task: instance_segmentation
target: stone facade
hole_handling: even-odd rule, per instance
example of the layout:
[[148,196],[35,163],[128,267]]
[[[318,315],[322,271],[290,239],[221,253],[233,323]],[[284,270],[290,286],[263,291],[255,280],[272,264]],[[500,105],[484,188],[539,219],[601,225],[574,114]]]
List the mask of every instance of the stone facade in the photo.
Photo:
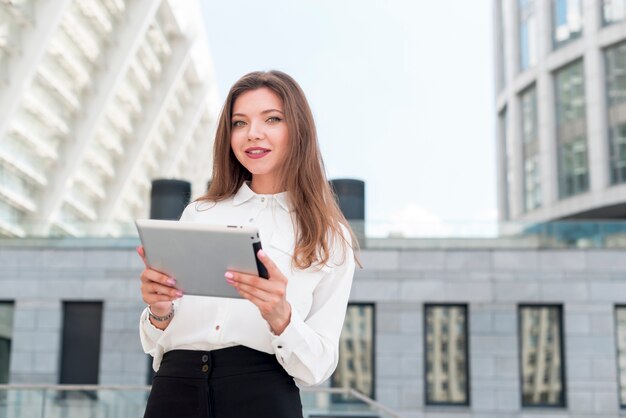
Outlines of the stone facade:
[[[620,409],[614,311],[616,304],[626,303],[626,259],[624,250],[483,250],[453,249],[435,250],[362,250],[361,257],[364,268],[356,272],[351,301],[375,303],[376,400],[408,417],[482,417],[486,418],[527,417],[626,417]],[[45,240],[39,242],[2,245],[0,252],[0,299],[15,302],[10,375],[10,383],[58,383],[63,301],[103,301],[100,384],[145,384],[149,364],[141,348],[138,335],[138,317],[143,305],[140,297],[138,276],[143,264],[134,251],[135,242],[99,241],[77,245]],[[521,408],[517,304],[545,303],[562,305],[567,407],[563,408]],[[426,406],[424,398],[424,352],[423,321],[424,303],[467,303],[469,316],[470,406]]]

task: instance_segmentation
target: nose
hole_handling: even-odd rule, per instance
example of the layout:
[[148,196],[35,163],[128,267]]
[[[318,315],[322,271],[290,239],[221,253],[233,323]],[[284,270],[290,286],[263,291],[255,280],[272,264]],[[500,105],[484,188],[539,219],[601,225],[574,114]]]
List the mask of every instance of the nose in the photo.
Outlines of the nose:
[[259,123],[251,122],[249,126],[250,127],[248,133],[248,140],[252,141],[257,140],[259,140],[263,138],[263,133],[261,127]]

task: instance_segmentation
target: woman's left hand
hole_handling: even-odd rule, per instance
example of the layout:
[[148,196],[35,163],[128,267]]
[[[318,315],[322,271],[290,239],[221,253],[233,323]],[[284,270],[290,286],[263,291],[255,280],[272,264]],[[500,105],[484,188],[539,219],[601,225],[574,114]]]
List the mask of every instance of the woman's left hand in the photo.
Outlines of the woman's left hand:
[[287,277],[283,274],[262,249],[257,254],[260,260],[266,268],[269,274],[269,279],[262,278],[258,276],[230,271],[226,271],[225,276],[228,283],[235,287],[240,294],[258,307],[262,316],[269,324],[274,334],[280,335],[290,322],[291,314],[291,306],[286,299],[286,290],[288,281]]

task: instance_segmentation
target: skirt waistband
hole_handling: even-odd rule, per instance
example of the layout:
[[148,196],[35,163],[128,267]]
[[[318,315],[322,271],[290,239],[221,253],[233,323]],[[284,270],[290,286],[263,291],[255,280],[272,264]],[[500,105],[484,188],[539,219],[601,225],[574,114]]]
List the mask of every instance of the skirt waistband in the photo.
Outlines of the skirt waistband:
[[173,350],[165,353],[155,376],[170,377],[203,378],[217,378],[250,373],[275,370],[287,374],[273,355],[242,346],[235,346],[222,349],[210,351],[182,350]]

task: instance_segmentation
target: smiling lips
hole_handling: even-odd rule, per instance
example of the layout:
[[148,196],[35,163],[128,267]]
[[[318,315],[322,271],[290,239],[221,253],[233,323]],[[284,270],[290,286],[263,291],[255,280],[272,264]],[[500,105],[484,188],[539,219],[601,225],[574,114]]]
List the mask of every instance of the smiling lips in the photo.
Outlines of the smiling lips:
[[259,147],[252,147],[246,149],[245,152],[248,157],[253,159],[257,159],[262,158],[271,152],[271,150]]

